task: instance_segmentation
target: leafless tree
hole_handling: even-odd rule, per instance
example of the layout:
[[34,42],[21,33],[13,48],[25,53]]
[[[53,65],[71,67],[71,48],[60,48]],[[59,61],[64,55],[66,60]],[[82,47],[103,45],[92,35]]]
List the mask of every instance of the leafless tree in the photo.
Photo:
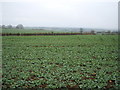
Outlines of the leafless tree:
[[2,29],[5,29],[7,27],[4,25],[2,25]]
[[19,24],[15,27],[18,29],[24,29],[24,28],[22,24]]
[[93,30],[91,30],[91,34],[95,34],[95,31]]
[[107,34],[111,34],[111,31],[110,30],[106,31],[109,33]]
[[80,28],[80,33],[83,34],[83,28]]
[[8,29],[12,29],[12,25],[8,25],[7,27]]

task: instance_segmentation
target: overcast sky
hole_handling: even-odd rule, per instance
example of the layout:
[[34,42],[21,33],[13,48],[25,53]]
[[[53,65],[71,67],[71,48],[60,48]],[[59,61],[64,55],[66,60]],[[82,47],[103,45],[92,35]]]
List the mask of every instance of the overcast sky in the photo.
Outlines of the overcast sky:
[[41,0],[33,2],[34,0],[31,2],[1,2],[0,7],[2,6],[0,12],[2,12],[2,22],[0,22],[0,24],[4,24],[6,25],[10,24],[13,25],[22,24],[25,26],[38,26],[45,27],[43,26],[54,27],[79,27],[96,28],[115,29],[119,28],[118,27],[118,4],[117,0],[109,0],[97,2],[93,0],[92,2],[89,2],[89,0],[81,1],[83,0]]

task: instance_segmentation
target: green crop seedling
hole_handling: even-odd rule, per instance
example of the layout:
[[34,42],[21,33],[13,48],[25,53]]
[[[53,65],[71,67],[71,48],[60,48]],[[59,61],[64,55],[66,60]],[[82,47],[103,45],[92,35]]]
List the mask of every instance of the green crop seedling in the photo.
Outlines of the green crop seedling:
[[118,79],[117,81],[119,71],[117,67],[118,63],[118,36],[116,35],[68,35],[64,36],[4,36],[3,38],[3,42],[2,46],[3,50],[2,56],[3,60],[2,59],[3,66],[2,64],[3,71],[2,80],[3,84],[3,88],[35,88],[63,88],[61,87],[70,88],[117,88],[118,86]]

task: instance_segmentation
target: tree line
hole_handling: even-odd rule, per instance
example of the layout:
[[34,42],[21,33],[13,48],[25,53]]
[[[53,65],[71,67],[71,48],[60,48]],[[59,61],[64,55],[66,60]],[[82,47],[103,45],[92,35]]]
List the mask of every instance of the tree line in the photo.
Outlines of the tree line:
[[9,25],[1,25],[0,28],[5,29],[10,29],[14,28],[19,29],[24,29],[24,26],[21,24],[19,24],[15,26]]
[[[97,32],[94,30],[89,31],[91,32],[84,32],[83,28],[81,28],[80,27],[79,32],[81,35],[84,34],[88,34],[89,33],[93,35],[94,34],[103,34],[101,35],[108,34],[118,34],[118,32],[111,32],[110,30],[106,31],[97,31]],[[15,26],[9,25],[0,25],[0,28],[5,29],[16,29],[14,28],[19,29],[24,29],[24,26],[21,24],[19,24]],[[52,31],[52,33],[53,33],[53,32]]]

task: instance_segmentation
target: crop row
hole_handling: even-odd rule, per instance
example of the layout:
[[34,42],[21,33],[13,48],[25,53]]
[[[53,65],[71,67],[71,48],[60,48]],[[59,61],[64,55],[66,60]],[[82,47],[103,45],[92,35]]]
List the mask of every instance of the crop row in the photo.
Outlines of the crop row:
[[14,36],[4,36],[3,39],[3,56],[2,54],[3,62],[3,88],[57,88],[63,88],[61,87],[70,88],[113,88],[117,89],[118,87],[119,80],[118,79],[119,72],[118,67],[118,37],[115,35],[106,35],[102,36],[96,35],[87,35],[89,36],[83,35],[77,35],[73,36],[68,36],[20,36],[22,37]]

